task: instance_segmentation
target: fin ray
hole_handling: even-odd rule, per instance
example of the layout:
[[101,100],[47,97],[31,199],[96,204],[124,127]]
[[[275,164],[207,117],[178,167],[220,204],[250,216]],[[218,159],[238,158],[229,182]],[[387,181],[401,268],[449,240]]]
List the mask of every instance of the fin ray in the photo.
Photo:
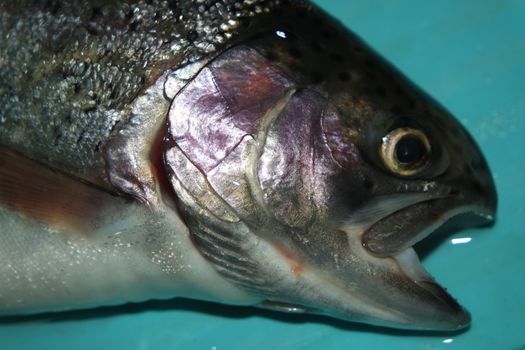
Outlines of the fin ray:
[[0,146],[0,206],[13,211],[42,223],[55,230],[86,235],[102,214],[115,205],[121,203],[123,199],[115,196],[101,189],[52,169],[4,147]]

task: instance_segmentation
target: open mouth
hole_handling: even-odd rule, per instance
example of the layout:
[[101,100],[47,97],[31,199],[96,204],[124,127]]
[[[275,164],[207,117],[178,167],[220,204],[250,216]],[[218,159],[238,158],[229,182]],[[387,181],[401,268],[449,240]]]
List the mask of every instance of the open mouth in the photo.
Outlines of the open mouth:
[[446,310],[452,320],[454,318],[455,329],[460,329],[469,325],[470,321],[470,315],[442,286],[438,284],[432,276],[423,268],[415,251],[414,248],[410,247],[393,257],[398,266],[403,273],[418,286],[425,290],[428,293],[436,300],[441,302],[443,310]]
[[401,278],[411,285],[411,288],[421,300],[425,300],[438,312],[429,312],[430,317],[436,318],[435,329],[450,330],[456,330],[466,327],[470,322],[470,315],[423,267],[413,246],[424,240],[430,235],[447,227],[448,231],[457,231],[462,228],[476,226],[487,225],[493,222],[493,212],[490,208],[479,205],[468,204],[466,199],[458,196],[443,194],[416,193],[388,197],[372,202],[358,211],[359,215],[350,222],[342,230],[348,233],[360,236],[362,248],[373,257],[393,261],[397,267]]
[[[303,312],[329,315],[343,319],[390,327],[440,331],[455,331],[467,327],[470,323],[470,314],[424,269],[413,246],[426,239],[431,234],[450,223],[454,229],[472,225],[473,221],[469,220],[458,226],[456,218],[463,222],[466,217],[477,218],[476,225],[491,221],[490,210],[465,204],[464,199],[441,193],[409,193],[372,199],[338,229],[348,235],[348,242],[338,250],[339,257],[348,254],[346,259],[332,260],[317,250],[310,263],[305,265],[301,276],[293,276],[292,280],[297,283],[292,296],[283,299],[270,297],[258,306],[269,309],[297,313]],[[364,238],[373,243],[374,251],[365,245]],[[380,237],[367,237],[370,233]]]
[[445,224],[457,231],[466,227],[484,226],[493,222],[493,216],[490,209],[477,205],[467,205],[453,196],[436,196],[436,197],[419,201],[402,208],[385,217],[378,220],[362,232],[362,243],[365,248],[375,255],[381,257],[394,256],[406,249],[413,246],[435,232]]

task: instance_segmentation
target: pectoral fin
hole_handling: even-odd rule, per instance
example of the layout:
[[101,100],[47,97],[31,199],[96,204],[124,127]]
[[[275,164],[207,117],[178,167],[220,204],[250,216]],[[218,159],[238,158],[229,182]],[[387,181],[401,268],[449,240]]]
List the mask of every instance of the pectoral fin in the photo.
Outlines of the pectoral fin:
[[75,178],[66,175],[57,170],[53,170],[38,162],[29,159],[4,147],[0,147],[0,206],[4,207],[43,224],[54,230],[85,236],[92,231],[103,214],[120,203],[123,199],[92,185]]

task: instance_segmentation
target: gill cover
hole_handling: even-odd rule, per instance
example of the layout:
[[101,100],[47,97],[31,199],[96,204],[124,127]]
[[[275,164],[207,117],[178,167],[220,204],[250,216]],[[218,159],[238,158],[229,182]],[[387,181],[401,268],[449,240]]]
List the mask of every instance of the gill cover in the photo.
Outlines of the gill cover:
[[326,179],[337,165],[333,160],[321,127],[323,121],[329,123],[331,114],[326,101],[319,93],[299,85],[284,71],[253,49],[245,46],[239,46],[224,53],[203,69],[175,98],[169,111],[168,134],[164,141],[164,151],[167,170],[175,191],[178,195],[185,219],[190,228],[195,243],[206,257],[227,277],[246,288],[266,293],[276,293],[272,281],[261,274],[261,263],[249,251],[250,244],[259,245],[261,239],[285,251],[293,251],[291,232],[305,231],[322,209],[317,203],[324,205],[330,196]]

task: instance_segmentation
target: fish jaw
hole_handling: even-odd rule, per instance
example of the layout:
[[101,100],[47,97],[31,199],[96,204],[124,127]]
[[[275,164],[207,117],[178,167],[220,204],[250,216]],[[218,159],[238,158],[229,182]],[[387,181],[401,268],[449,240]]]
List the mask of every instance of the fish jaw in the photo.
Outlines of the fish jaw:
[[[261,307],[291,312],[302,312],[325,315],[348,321],[366,323],[377,326],[419,330],[444,331],[454,331],[464,329],[470,325],[471,317],[469,312],[452,296],[424,269],[413,247],[409,246],[391,256],[379,256],[371,252],[362,242],[362,233],[357,232],[355,226],[341,226],[336,237],[332,234],[322,235],[319,241],[310,241],[296,250],[279,247],[275,249],[274,262],[282,259],[281,268],[271,267],[272,271],[281,271],[279,282],[281,286],[287,286],[279,294],[281,298],[267,300]],[[452,218],[468,211],[468,207],[445,214]]]
[[[434,186],[430,192],[399,194],[377,198],[353,213],[345,222],[337,227],[338,236],[329,231],[309,235],[307,241],[299,240],[282,255],[287,258],[290,270],[287,281],[291,287],[285,295],[294,295],[288,299],[264,303],[263,307],[273,307],[276,303],[280,309],[289,302],[288,309],[327,315],[345,320],[398,328],[439,331],[455,331],[468,327],[471,319],[469,312],[452,297],[422,266],[413,246],[446,224],[451,224],[455,227],[487,225],[494,222],[496,207],[495,190],[490,181],[482,196],[463,194],[446,186]],[[382,238],[374,240],[372,247],[366,242],[367,234],[382,234]],[[412,217],[407,226],[403,225],[407,217]],[[430,212],[433,220],[428,220]]]
[[469,326],[471,318],[469,313],[434,280],[422,267],[413,249],[409,248],[393,258],[378,258],[359,247],[357,239],[353,248],[347,247],[352,251],[353,269],[346,272],[338,271],[337,280],[326,270],[321,271],[301,265],[300,269],[287,258],[289,269],[288,275],[282,268],[281,282],[286,279],[289,287],[281,294],[289,297],[285,299],[268,299],[261,307],[296,313],[301,312],[330,316],[347,321],[365,323],[376,326],[403,329],[441,331],[456,331]]

